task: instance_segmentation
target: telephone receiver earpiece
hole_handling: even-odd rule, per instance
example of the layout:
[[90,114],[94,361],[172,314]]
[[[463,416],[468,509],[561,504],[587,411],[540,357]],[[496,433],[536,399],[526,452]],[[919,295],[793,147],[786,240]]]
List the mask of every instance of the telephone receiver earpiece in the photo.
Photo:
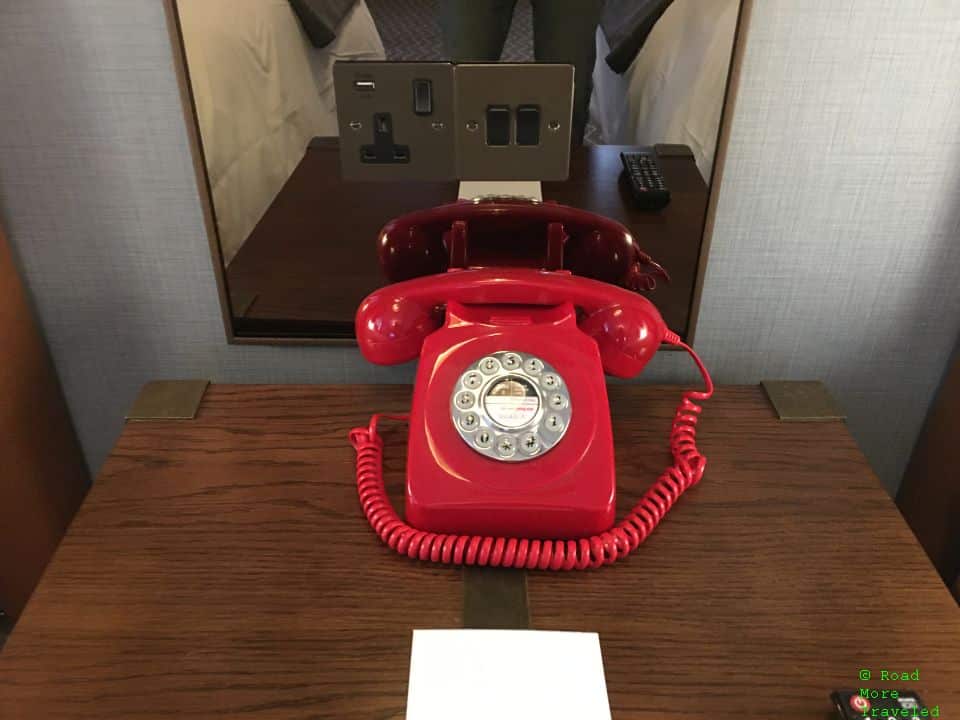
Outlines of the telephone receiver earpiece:
[[610,375],[627,378],[636,376],[650,360],[669,333],[657,309],[649,300],[626,289],[562,272],[549,272],[525,268],[484,268],[453,271],[443,274],[420,277],[387,286],[369,295],[361,304],[356,317],[356,335],[361,352],[368,361],[378,364],[397,364],[412,360],[419,356],[423,340],[442,325],[442,315],[436,309],[451,300],[465,304],[538,305],[551,306],[569,302],[583,310],[584,316],[579,325],[581,330],[597,341],[604,369]]
[[419,355],[424,338],[442,325],[442,315],[434,305],[399,294],[388,292],[397,287],[427,280],[427,277],[395,284],[370,294],[360,305],[355,320],[356,335],[361,352],[367,360],[376,364],[389,365],[404,363],[416,359]]
[[[596,340],[605,372],[610,375],[622,378],[632,378],[639,374],[657,351],[666,334],[666,329],[657,309],[647,300],[646,307],[629,304],[613,304],[596,310],[586,315],[579,323],[580,330]],[[641,301],[646,299],[638,296]]]

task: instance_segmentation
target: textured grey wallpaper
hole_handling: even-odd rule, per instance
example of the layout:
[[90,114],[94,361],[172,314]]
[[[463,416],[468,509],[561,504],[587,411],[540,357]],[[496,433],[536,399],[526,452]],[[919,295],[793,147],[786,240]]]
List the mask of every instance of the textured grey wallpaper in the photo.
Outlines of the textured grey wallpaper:
[[[850,428],[888,488],[895,488],[960,326],[960,193],[960,4],[946,0],[758,0],[754,11],[704,295],[697,346],[720,382],[755,382],[762,378],[822,378],[850,413]],[[372,368],[353,349],[227,346],[224,338],[160,0],[3,0],[0,13],[0,213],[28,282],[90,464],[98,468],[121,429],[122,417],[143,381],[159,378],[197,377],[246,382],[361,382],[410,380],[413,368]],[[644,380],[693,380],[684,357],[660,354]]]

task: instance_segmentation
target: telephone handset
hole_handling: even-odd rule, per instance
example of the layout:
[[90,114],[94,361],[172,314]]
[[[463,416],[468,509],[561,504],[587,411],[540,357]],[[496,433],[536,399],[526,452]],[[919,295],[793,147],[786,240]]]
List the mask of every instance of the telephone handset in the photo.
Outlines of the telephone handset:
[[[356,317],[356,335],[363,356],[380,365],[419,359],[412,407],[409,420],[405,521],[398,516],[387,497],[382,476],[382,441],[377,431],[379,415],[349,436],[357,452],[357,481],[362,508],[375,531],[388,546],[411,558],[448,563],[571,570],[608,564],[627,555],[646,538],[681,494],[701,479],[706,462],[694,443],[701,401],[714,391],[708,373],[691,349],[666,327],[654,305],[636,292],[564,271],[524,267],[470,267],[401,281],[376,291],[363,300]],[[603,373],[632,378],[643,369],[663,342],[681,346],[691,353],[707,384],[704,392],[685,391],[669,435],[673,464],[654,483],[626,517],[614,526],[615,480],[612,429]]]
[[597,214],[548,201],[544,202],[524,198],[491,196],[472,200],[464,200],[407,214],[388,223],[380,233],[378,252],[381,265],[388,280],[394,282],[465,267],[537,267],[548,270],[565,270],[637,291],[655,289],[657,276],[669,282],[668,272],[639,247],[626,227],[615,221]]

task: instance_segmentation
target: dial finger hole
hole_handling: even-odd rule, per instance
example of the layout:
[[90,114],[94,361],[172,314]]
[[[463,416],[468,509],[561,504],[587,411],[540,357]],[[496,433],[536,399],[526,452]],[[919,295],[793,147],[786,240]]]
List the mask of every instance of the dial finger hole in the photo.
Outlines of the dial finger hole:
[[540,441],[537,435],[533,433],[527,433],[520,440],[520,448],[521,452],[530,455],[534,454],[540,450]]
[[481,360],[479,364],[480,370],[485,374],[493,374],[499,371],[500,367],[500,363],[495,357],[486,357]]
[[559,433],[564,429],[565,425],[563,418],[556,414],[552,414],[547,416],[545,423],[547,429],[555,433]]
[[503,457],[511,457],[516,451],[516,443],[513,437],[509,436],[502,436],[497,442],[496,448],[499,455]]

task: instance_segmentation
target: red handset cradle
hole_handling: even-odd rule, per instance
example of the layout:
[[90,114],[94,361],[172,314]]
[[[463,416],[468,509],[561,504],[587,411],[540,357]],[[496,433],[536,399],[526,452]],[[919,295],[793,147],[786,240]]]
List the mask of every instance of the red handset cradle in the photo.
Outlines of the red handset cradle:
[[525,267],[549,270],[563,270],[637,291],[655,289],[657,277],[669,281],[668,272],[641,249],[626,227],[610,218],[550,201],[543,202],[519,198],[492,197],[460,201],[409,213],[388,223],[382,230],[378,242],[378,255],[386,277],[392,282],[469,267]]

